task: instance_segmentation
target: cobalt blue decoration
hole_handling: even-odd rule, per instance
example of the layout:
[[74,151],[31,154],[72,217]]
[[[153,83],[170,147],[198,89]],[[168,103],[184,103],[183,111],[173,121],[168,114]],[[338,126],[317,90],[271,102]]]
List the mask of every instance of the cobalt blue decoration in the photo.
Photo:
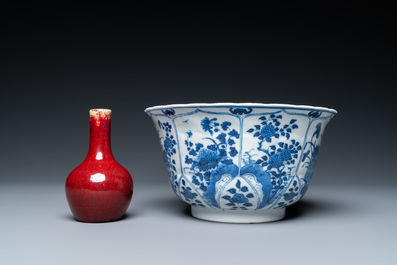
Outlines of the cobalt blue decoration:
[[312,176],[319,149],[322,134],[326,125],[337,112],[328,108],[279,104],[229,103],[216,103],[212,104],[193,104],[158,106],[145,109],[154,121],[158,132],[170,183],[176,195],[184,201],[192,205],[192,215],[201,219],[224,222],[264,222],[282,219],[285,214],[285,207],[294,203],[303,197],[306,192]]

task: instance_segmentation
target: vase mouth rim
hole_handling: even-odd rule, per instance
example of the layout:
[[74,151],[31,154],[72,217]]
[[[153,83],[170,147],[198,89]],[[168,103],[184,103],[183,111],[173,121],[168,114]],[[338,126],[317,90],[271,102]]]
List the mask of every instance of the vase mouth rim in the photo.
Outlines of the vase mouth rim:
[[198,103],[176,104],[160,105],[149,107],[144,110],[146,113],[151,111],[164,109],[175,108],[187,108],[210,107],[246,107],[267,108],[280,108],[297,109],[312,110],[327,111],[337,115],[337,111],[334,109],[324,107],[305,105],[284,104],[276,103],[237,103],[223,102],[221,103]]
[[95,109],[90,109],[89,112],[89,116],[92,117],[106,117],[110,118],[112,111],[111,109],[97,108]]

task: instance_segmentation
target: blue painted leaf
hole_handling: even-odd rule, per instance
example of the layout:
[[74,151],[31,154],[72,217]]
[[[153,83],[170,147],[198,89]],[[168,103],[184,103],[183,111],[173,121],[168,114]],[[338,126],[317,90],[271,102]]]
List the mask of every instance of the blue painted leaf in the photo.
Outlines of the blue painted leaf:
[[252,128],[246,131],[250,133],[254,131],[254,129]]
[[231,193],[234,194],[236,193],[236,189],[232,188],[227,191],[229,192]]
[[221,197],[226,200],[230,200],[232,198],[228,195],[223,196]]
[[193,176],[192,179],[192,183],[196,185],[200,185],[200,183],[196,176]]
[[298,120],[294,119],[291,119],[290,124],[292,124],[296,122]]
[[254,127],[258,130],[260,130],[260,125],[254,125]]
[[243,205],[247,207],[249,207],[254,206],[250,203],[244,203]]
[[230,152],[229,153],[231,157],[233,157],[237,155],[238,153],[238,152],[235,147],[230,147]]
[[254,198],[254,195],[251,193],[249,193],[245,196],[248,198]]
[[292,127],[292,129],[297,129],[298,127],[298,125],[297,124],[293,124]]
[[235,206],[235,204],[233,203],[228,203],[225,205],[230,206]]
[[207,187],[203,184],[201,184],[200,187],[201,190],[206,191],[207,191]]
[[225,144],[226,142],[226,134],[224,133],[219,134],[216,138],[220,141],[221,144]]
[[213,150],[211,151],[216,151],[217,150],[217,146],[215,145],[209,145],[208,144],[207,149]]
[[197,153],[203,146],[203,144],[199,143],[197,143],[195,144],[196,148]]
[[185,185],[186,185],[186,184],[185,180],[182,180],[182,184]]
[[226,131],[231,124],[230,122],[226,121],[224,122],[223,122],[221,126],[223,130],[225,130]]
[[236,187],[239,188],[241,187],[241,181],[239,180],[237,180]]
[[234,129],[228,133],[231,137],[236,137],[234,138],[239,139],[239,135],[240,136],[238,132]]
[[229,146],[230,145],[234,145],[235,143],[235,141],[234,140],[230,138],[228,141]]
[[247,192],[248,190],[249,189],[245,186],[241,187],[241,189],[242,192]]

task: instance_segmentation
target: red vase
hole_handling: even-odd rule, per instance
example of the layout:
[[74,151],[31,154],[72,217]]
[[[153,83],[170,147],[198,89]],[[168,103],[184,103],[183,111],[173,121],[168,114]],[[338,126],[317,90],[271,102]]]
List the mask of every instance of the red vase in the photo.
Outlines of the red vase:
[[76,220],[84,222],[104,222],[120,219],[125,213],[130,203],[133,192],[133,182],[130,173],[114,159],[111,149],[110,138],[111,110],[105,109],[92,109],[90,112],[90,142],[88,154],[85,160],[76,168],[70,173],[66,181],[66,196],[71,210]]

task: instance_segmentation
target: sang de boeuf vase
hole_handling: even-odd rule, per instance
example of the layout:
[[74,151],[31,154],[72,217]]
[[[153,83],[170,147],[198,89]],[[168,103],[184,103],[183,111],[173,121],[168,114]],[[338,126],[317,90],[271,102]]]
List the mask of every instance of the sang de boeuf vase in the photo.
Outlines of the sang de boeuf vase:
[[133,192],[133,182],[130,173],[115,160],[112,153],[110,141],[111,121],[111,110],[107,109],[92,109],[89,111],[90,121],[90,139],[88,155],[84,161],[76,168],[71,172],[67,178],[65,187],[67,200],[75,219],[84,222],[103,222],[117,220],[123,217],[130,203]]
[[190,204],[193,216],[201,219],[221,222],[248,223],[275,221],[285,217],[285,208],[301,199],[306,192],[311,179],[324,129],[327,124],[337,112],[329,108],[280,104],[230,103],[215,103],[213,104],[179,104],[146,108],[146,112],[153,120],[159,136],[169,180],[174,191],[180,199]]

